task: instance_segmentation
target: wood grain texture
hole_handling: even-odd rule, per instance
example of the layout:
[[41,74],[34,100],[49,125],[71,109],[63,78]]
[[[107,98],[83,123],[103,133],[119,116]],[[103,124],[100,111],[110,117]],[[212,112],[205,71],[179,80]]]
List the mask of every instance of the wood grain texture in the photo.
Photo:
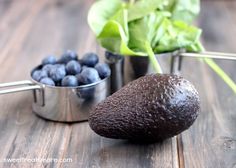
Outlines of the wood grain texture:
[[[196,60],[186,59],[183,75],[195,84],[200,93],[202,102],[202,112],[194,126],[177,137],[155,144],[135,144],[125,141],[102,138],[91,131],[87,122],[72,124],[65,124],[45,121],[33,114],[31,106],[32,98],[31,93],[22,93],[0,96],[0,148],[0,159],[7,158],[69,158],[73,159],[73,163],[57,163],[53,162],[35,163],[0,163],[0,167],[61,167],[88,168],[92,167],[99,168],[151,168],[216,167],[236,167],[236,134],[235,130],[236,116],[235,112],[236,98],[229,88],[204,64]],[[87,11],[94,0],[42,0],[38,1],[30,0],[0,0],[0,68],[0,83],[28,79],[29,71],[42,60],[45,54],[55,54],[59,56],[65,49],[73,49],[78,51],[80,55],[88,51],[94,51],[99,53],[102,60],[104,50],[98,46],[95,39],[86,22]],[[202,3],[203,9],[202,14],[199,20],[200,24],[204,29],[204,34],[203,38],[207,49],[231,52],[236,52],[234,47],[236,30],[234,28],[236,23],[234,17],[235,2],[223,2],[207,1]],[[236,80],[234,69],[236,63],[222,61],[218,63]]]
[[[183,146],[183,151],[181,155],[184,159],[184,167],[189,168],[200,168],[204,167],[211,168],[236,168],[236,115],[235,111],[236,99],[235,95],[228,87],[211,69],[201,62],[188,59],[183,72],[185,76],[195,84],[199,91],[201,98],[201,113],[194,126],[180,136],[180,142]],[[229,1],[219,1],[212,3],[211,1],[202,3],[202,12],[199,21],[199,25],[203,30],[203,38],[204,44],[207,50],[215,51],[236,52],[235,43],[236,42],[234,37],[236,33],[235,28],[236,24],[235,19],[235,2]],[[230,61],[216,61],[231,77],[236,82],[236,77],[235,72],[236,62]]]
[[[147,145],[141,144],[134,144],[124,141],[119,141],[103,138],[93,133],[89,127],[87,122],[74,124],[68,124],[49,122],[42,119],[33,114],[31,107],[32,97],[31,92],[0,96],[0,105],[1,109],[0,122],[0,143],[1,147],[0,154],[0,159],[7,158],[55,158],[59,159],[66,158],[74,159],[72,163],[57,163],[53,162],[35,163],[0,163],[0,167],[73,167],[77,168],[104,167],[114,167],[124,168],[128,167],[147,168],[157,167],[164,168],[178,168],[178,160],[176,138],[170,139],[161,143]],[[20,1],[10,1],[8,5],[5,0],[2,7],[6,10],[2,12],[0,27],[0,31],[3,35],[0,39],[0,63],[1,67],[0,76],[0,83],[5,82],[21,80],[29,78],[29,72],[34,66],[38,64],[45,55],[52,53],[58,55],[67,49],[73,49],[78,51],[80,55],[88,51],[94,51],[99,53],[103,59],[103,51],[97,44],[94,35],[90,30],[86,22],[87,12],[90,6],[95,1],[89,0],[69,0],[71,1],[57,0],[50,1],[44,0],[36,1],[24,0]]]

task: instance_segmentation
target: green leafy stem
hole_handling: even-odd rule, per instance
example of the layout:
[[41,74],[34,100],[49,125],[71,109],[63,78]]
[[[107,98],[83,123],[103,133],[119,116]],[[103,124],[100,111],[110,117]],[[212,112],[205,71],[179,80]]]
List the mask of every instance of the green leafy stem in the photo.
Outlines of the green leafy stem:
[[[204,58],[200,60],[202,60],[218,75],[222,78],[222,79],[232,90],[236,95],[236,85],[235,83],[224,71],[213,59],[209,58]],[[145,43],[147,54],[148,52],[149,58],[150,60],[153,66],[153,67],[157,73],[163,73],[163,72],[159,63],[155,56],[155,55],[149,43],[147,42]],[[205,50],[202,46],[201,49],[203,51]]]
[[221,67],[215,63],[212,59],[208,58],[204,58],[203,60],[207,63],[212,70],[216,72],[215,73],[219,75],[226,84],[232,89],[235,94],[236,94],[236,85],[234,81],[222,70],[224,69],[221,69]]
[[[217,75],[230,87],[235,94],[236,94],[236,85],[234,81],[228,76],[230,75],[227,75],[224,71],[213,59],[209,58],[204,58],[199,60],[203,60]],[[205,51],[205,49],[199,42],[199,45],[198,45],[201,51]]]
[[149,59],[151,62],[153,66],[153,67],[157,73],[161,73],[159,74],[163,73],[162,69],[157,59],[156,58],[154,53],[149,43],[147,42],[145,43],[147,54],[148,52]]

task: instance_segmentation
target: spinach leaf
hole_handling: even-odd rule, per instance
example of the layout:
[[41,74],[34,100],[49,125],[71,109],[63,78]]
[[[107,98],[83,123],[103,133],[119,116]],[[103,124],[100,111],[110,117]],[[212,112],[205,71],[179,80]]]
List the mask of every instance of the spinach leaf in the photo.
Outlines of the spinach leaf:
[[161,67],[156,59],[155,55],[152,48],[151,44],[154,39],[155,36],[160,24],[167,14],[168,13],[153,12],[146,16],[144,18],[136,20],[130,23],[129,24],[129,28],[130,38],[129,47],[134,51],[140,51],[144,53],[144,55],[149,56],[149,58],[153,66],[153,67],[157,73],[162,73]]
[[102,46],[110,51],[117,53],[121,52],[120,51],[121,45],[122,43],[127,44],[128,42],[128,37],[127,33],[128,29],[127,18],[127,10],[122,9],[115,14],[113,18],[106,23],[101,32],[97,37],[99,41]]
[[155,53],[159,53],[171,51],[182,48],[186,48],[189,51],[199,51],[199,48],[196,47],[196,44],[199,40],[201,34],[201,30],[193,26],[189,26],[189,25],[182,21],[173,21],[168,18],[170,15],[165,12],[154,12],[143,18],[129,23],[129,30],[130,38],[128,47],[135,51],[139,51],[147,53],[145,43],[149,42],[153,49]]
[[130,36],[129,47],[134,50],[136,51],[141,50],[142,52],[146,51],[146,48],[144,44],[147,40],[148,41],[153,48],[155,44],[155,40],[157,40],[157,35],[161,36],[161,31],[158,32],[159,28],[159,26],[162,22],[162,21],[165,17],[171,15],[167,12],[152,12],[147,16],[143,18],[129,23],[129,32]]
[[164,7],[168,5],[168,1],[170,0],[141,0],[137,1],[132,5],[129,7],[128,12],[128,20],[129,22],[134,20],[139,19],[144,17],[150,13],[156,11],[154,10],[160,9],[160,10],[164,9]]
[[180,48],[185,48],[190,51],[199,51],[199,48],[195,47],[198,43],[201,32],[201,30],[195,27],[189,25],[182,21],[173,21],[168,18],[171,14],[164,12],[152,12],[147,16],[129,23],[129,28],[130,40],[128,45],[130,49],[137,52],[137,51],[145,53],[145,55],[148,55],[155,69],[160,73],[160,69],[155,59],[153,51],[156,53],[160,53],[164,52],[173,51]]
[[136,52],[131,50],[128,46],[129,39],[128,24],[128,14],[126,9],[121,9],[106,23],[102,31],[98,36],[97,38],[102,46],[108,50],[111,51],[115,53],[119,53],[125,55],[135,55],[139,56],[141,55],[145,55],[144,53],[140,52]]
[[93,4],[88,14],[88,23],[95,34],[98,36],[101,32],[106,23],[110,20],[110,18],[114,16],[123,6],[123,2],[120,0],[100,0]]
[[113,52],[126,55],[138,55],[140,56],[147,55],[146,48],[144,44],[147,40],[155,52],[155,53],[166,52],[181,48],[185,48],[189,51],[200,51],[198,40],[201,32],[201,30],[195,27],[187,25],[186,21],[192,20],[194,16],[196,16],[199,11],[199,0],[190,0],[187,2],[184,0],[139,0],[132,4],[125,3],[121,0],[100,0],[95,3],[90,10],[88,17],[88,21],[90,26],[95,33],[101,45],[105,48]]
[[191,23],[199,13],[200,11],[200,0],[169,0],[168,6],[165,8],[168,10],[172,13],[172,19],[175,20],[181,20],[186,22],[187,23]]
[[189,51],[193,51],[195,52],[202,51],[198,49],[200,48],[194,47],[195,45],[199,40],[201,34],[201,30],[193,26],[189,26],[189,25],[182,21],[172,21],[166,18],[162,23],[159,28],[159,29],[164,30],[164,31],[163,35],[155,46],[156,46],[154,50],[156,54],[157,53],[172,51],[176,50],[180,48],[185,48]]

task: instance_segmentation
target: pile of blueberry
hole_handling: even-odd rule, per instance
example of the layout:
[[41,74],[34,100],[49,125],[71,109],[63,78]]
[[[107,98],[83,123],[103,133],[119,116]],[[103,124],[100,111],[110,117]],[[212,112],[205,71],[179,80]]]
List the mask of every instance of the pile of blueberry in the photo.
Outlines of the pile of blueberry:
[[91,84],[110,76],[111,72],[109,66],[104,63],[99,63],[99,59],[96,53],[87,53],[79,60],[76,52],[68,50],[58,59],[54,56],[48,56],[42,60],[42,65],[40,69],[36,69],[32,74],[32,78],[37,81],[43,84],[52,86],[73,87],[84,85]]

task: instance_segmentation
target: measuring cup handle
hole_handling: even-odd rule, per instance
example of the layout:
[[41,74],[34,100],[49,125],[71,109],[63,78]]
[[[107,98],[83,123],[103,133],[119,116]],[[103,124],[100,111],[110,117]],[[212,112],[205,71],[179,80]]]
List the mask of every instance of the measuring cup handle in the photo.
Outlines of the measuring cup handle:
[[19,81],[15,82],[5,83],[0,84],[0,95],[19,92],[25,91],[29,91],[32,90],[33,92],[34,97],[34,101],[37,102],[36,91],[37,90],[41,92],[42,98],[42,104],[41,104],[43,107],[44,103],[44,90],[42,86],[35,84],[32,82],[28,80],[23,80],[25,81]]
[[31,81],[26,80],[24,81],[19,81],[15,82],[5,83],[0,84],[0,95],[5,94],[13,93],[18,92],[33,90],[38,90],[42,89],[42,87],[31,82]]

